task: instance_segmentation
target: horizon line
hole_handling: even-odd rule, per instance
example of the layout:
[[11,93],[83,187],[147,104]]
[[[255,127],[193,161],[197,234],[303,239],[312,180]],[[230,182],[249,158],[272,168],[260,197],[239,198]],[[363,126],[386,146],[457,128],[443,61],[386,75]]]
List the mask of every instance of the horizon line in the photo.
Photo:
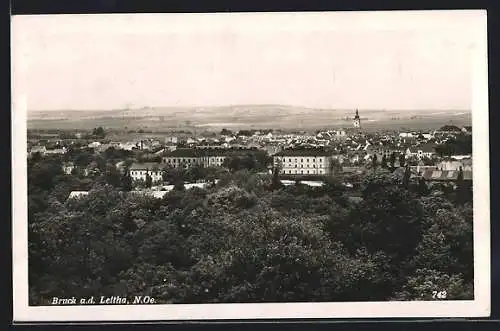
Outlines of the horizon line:
[[174,105],[166,106],[145,106],[113,108],[88,109],[82,108],[60,109],[55,108],[39,109],[25,109],[29,112],[69,112],[73,111],[77,112],[82,111],[120,111],[143,110],[186,108],[184,109],[193,108],[219,108],[242,107],[280,107],[301,108],[315,110],[344,110],[375,111],[373,110],[382,111],[392,111],[396,110],[409,111],[423,111],[427,110],[431,111],[435,111],[439,110],[444,111],[471,111],[471,108],[445,108],[441,107],[431,108],[379,108],[375,107],[371,108],[353,107],[343,107],[339,108],[327,107],[315,107],[298,105],[284,104],[257,104],[237,104],[215,105],[190,105],[178,106]]

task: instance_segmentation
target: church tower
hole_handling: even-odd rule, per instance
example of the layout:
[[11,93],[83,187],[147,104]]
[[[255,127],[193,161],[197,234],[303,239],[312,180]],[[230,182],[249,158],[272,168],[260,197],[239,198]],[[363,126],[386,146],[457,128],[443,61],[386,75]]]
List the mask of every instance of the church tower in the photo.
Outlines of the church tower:
[[360,119],[358,111],[358,109],[356,109],[356,112],[353,123],[355,128],[360,128]]

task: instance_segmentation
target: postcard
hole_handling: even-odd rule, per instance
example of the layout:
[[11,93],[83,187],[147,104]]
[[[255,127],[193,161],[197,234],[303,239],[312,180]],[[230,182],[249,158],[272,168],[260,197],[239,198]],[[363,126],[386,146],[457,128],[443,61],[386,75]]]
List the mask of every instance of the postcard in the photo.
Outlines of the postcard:
[[487,317],[490,313],[490,228],[488,90],[486,10],[435,10],[431,11],[60,15],[21,15],[12,17],[13,298],[15,322],[191,321],[366,318]]

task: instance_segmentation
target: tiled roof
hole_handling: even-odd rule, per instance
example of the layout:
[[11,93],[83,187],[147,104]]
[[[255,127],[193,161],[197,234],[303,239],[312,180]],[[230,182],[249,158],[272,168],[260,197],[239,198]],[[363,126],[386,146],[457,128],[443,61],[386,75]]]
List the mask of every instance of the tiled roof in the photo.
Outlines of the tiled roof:
[[173,151],[165,153],[165,157],[193,157],[193,158],[197,157],[218,156],[225,156],[245,153],[250,152],[255,152],[255,149],[196,149],[187,149],[181,148],[183,149],[177,149]]
[[88,195],[90,193],[87,191],[73,191],[71,192],[70,193],[68,199],[76,198]]
[[424,145],[414,146],[410,147],[410,151],[414,153],[415,152],[421,151],[425,153],[431,153],[435,152],[436,145],[432,144],[422,144]]
[[277,156],[331,156],[334,154],[321,149],[287,149],[289,150],[284,150],[274,155]]
[[150,170],[156,168],[160,169],[164,167],[165,166],[159,163],[149,162],[146,163],[135,163],[131,165],[129,169],[132,170]]

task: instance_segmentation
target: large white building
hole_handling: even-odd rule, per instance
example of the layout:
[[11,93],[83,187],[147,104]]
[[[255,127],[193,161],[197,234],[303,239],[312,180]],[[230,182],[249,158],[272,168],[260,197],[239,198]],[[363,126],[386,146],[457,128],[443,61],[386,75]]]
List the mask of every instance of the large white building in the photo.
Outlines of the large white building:
[[222,167],[226,158],[227,158],[233,155],[241,155],[247,152],[256,151],[251,149],[221,149],[188,148],[184,149],[179,149],[166,153],[162,160],[163,163],[170,167],[179,168],[188,168],[195,165],[201,165],[205,167]]
[[176,149],[176,150],[169,152],[162,158],[162,162],[171,167],[178,168],[188,168],[195,165],[201,165],[205,167],[218,167],[222,166],[224,161],[227,157],[225,152],[220,150],[206,149]]
[[153,183],[162,181],[163,177],[163,169],[161,164],[155,163],[135,163],[130,166],[129,171],[131,178],[136,181],[145,181],[148,174],[151,178]]
[[419,159],[426,158],[430,158],[435,155],[436,155],[436,146],[433,144],[422,144],[424,145],[413,146],[407,149],[406,154],[406,156],[411,157],[416,157]]
[[322,150],[310,149],[306,149],[302,150],[284,150],[274,155],[274,165],[280,169],[280,174],[289,175],[329,175],[331,166],[330,165],[333,158],[331,153]]

